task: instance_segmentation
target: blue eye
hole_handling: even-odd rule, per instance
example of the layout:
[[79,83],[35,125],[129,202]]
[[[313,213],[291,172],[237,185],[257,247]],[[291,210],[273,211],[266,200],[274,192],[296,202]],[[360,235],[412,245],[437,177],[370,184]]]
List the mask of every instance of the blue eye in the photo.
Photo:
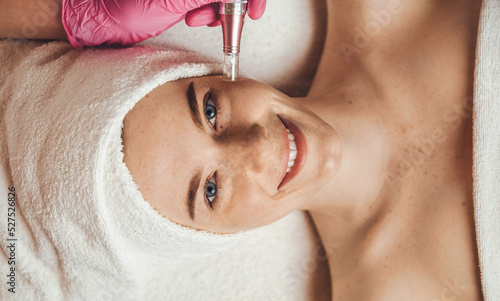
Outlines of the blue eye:
[[[216,196],[218,187],[216,182],[212,182],[208,181],[207,182],[205,185],[205,195],[211,209],[213,209],[213,203]],[[213,177],[210,179],[216,178],[216,174],[218,173],[215,173]]]
[[218,102],[216,98],[212,96],[212,92],[210,91],[205,95],[204,100],[204,112],[207,119],[212,125],[215,129],[215,121],[212,121],[212,119],[216,119],[218,115],[219,110],[220,110]]

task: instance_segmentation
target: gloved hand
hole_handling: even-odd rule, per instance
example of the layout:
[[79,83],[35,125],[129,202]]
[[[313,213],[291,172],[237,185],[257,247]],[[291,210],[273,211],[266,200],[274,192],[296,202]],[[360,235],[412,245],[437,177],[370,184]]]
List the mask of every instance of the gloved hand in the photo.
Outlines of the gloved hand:
[[[187,13],[190,19],[185,21],[191,26],[209,25],[214,26],[218,24],[218,14],[213,3],[221,0],[62,0],[62,22],[70,42],[74,47],[91,46],[106,44],[117,44],[126,45],[140,42],[148,38],[156,36],[185,18]],[[248,14],[253,20],[261,17],[265,9],[266,0],[248,0]]]

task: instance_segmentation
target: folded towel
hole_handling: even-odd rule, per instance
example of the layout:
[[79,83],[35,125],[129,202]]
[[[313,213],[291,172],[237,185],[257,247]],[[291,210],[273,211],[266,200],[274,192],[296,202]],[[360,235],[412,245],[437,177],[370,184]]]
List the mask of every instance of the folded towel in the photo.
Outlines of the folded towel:
[[[196,54],[178,50],[139,46],[122,49],[74,49],[66,42],[51,42],[38,47],[22,60],[2,86],[2,90],[10,90],[11,98],[6,102],[5,115],[6,143],[12,180],[15,188],[19,225],[15,233],[18,261],[14,264],[18,279],[16,297],[20,300],[99,300],[103,299],[124,300],[137,300],[146,294],[148,267],[174,260],[191,259],[225,249],[249,237],[251,232],[232,234],[215,234],[180,226],[163,217],[144,200],[123,160],[121,132],[125,115],[135,104],[154,88],[167,82],[181,78],[213,74],[220,71],[220,64],[211,62]],[[5,251],[9,232],[2,231],[2,247]],[[9,294],[6,290],[0,290],[2,295]]]
[[474,146],[473,155],[474,201],[476,230],[483,292],[486,301],[500,301],[500,150],[500,4],[499,0],[483,0],[478,32],[474,88],[474,110],[473,115],[474,127],[473,142]]

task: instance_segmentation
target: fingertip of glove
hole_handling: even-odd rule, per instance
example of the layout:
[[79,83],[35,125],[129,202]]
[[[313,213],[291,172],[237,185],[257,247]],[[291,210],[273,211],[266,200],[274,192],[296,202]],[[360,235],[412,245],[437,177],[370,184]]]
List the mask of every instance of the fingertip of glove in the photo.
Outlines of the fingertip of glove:
[[215,12],[212,7],[205,6],[198,9],[191,11],[186,14],[185,21],[188,26],[195,27],[207,25],[211,24],[217,21],[217,17]]
[[215,27],[221,25],[221,21],[219,20],[216,21],[207,25],[209,27]]
[[248,2],[248,15],[251,19],[256,20],[260,19],[263,15],[265,11],[266,5],[266,0],[253,0]]

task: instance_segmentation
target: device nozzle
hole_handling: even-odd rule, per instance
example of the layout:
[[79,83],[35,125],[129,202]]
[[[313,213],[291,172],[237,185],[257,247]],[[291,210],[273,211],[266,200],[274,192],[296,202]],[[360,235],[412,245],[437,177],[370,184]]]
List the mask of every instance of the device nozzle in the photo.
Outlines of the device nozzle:
[[224,80],[230,81],[234,81],[238,78],[239,74],[239,54],[237,53],[224,53],[223,77]]

